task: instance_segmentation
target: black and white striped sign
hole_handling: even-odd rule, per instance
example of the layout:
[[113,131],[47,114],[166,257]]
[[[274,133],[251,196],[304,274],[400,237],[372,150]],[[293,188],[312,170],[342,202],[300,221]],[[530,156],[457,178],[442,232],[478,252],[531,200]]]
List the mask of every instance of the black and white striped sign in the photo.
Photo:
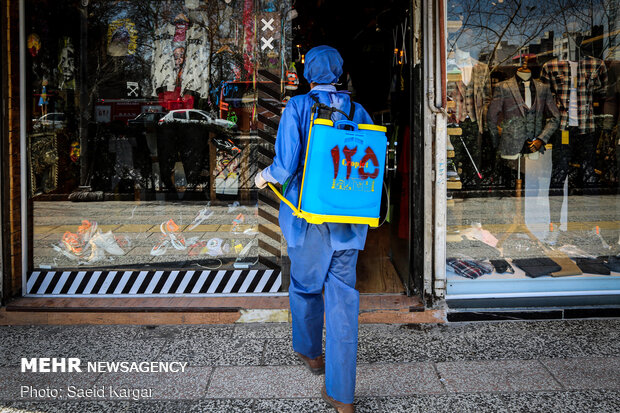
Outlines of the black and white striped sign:
[[280,270],[273,270],[212,270],[153,271],[64,271],[32,271],[27,278],[27,295],[36,295],[73,296],[77,295],[118,296],[128,295],[215,294],[273,293],[280,292],[282,283]]

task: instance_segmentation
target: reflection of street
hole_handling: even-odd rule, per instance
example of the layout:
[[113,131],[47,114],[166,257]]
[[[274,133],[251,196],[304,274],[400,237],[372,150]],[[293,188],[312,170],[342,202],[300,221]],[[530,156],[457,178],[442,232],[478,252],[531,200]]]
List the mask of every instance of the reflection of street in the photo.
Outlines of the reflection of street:
[[[257,206],[244,206],[237,203],[206,206],[200,202],[165,203],[161,202],[88,202],[88,213],[84,211],[84,203],[60,202],[38,202],[34,204],[34,267],[44,269],[85,267],[92,263],[98,267],[118,267],[141,268],[151,266],[163,266],[172,268],[203,267],[210,269],[233,269],[236,261],[251,263],[250,269],[262,269],[257,262],[259,239],[279,250],[280,246],[271,239],[258,233]],[[279,226],[267,224],[270,229],[279,233]]]

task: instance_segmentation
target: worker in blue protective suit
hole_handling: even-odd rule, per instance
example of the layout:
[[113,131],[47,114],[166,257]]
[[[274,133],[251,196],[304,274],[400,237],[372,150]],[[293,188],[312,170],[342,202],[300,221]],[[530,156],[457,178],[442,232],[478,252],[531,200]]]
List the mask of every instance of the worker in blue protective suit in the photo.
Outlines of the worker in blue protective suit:
[[[289,289],[289,298],[292,317],[293,349],[312,372],[320,374],[325,370],[325,386],[322,390],[323,398],[339,411],[352,413],[355,384],[358,332],[359,294],[355,288],[358,252],[364,248],[368,225],[331,223],[316,225],[293,216],[292,211],[285,203],[281,203],[279,215],[280,226],[288,245],[288,253],[291,260],[291,281]],[[298,204],[312,108],[315,103],[313,96],[321,103],[351,114],[351,100],[348,92],[337,91],[334,85],[342,74],[342,58],[336,49],[328,46],[320,46],[312,49],[306,54],[303,75],[312,86],[310,93],[291,98],[282,114],[275,144],[275,157],[272,164],[256,175],[255,181],[258,188],[264,188],[268,182],[286,185],[284,196],[294,205]],[[373,124],[371,118],[361,105],[354,103],[355,107],[353,119],[355,123]],[[326,323],[325,363],[322,357],[322,333],[324,314]],[[332,116],[333,121],[343,120],[346,116],[335,111]],[[311,171],[307,173],[321,173],[321,171]]]

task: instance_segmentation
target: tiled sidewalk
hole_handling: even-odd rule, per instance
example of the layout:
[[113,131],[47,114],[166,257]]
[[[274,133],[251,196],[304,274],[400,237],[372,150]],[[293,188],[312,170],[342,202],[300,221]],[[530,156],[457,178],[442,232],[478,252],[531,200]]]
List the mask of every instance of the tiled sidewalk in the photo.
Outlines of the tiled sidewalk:
[[[189,412],[330,412],[318,395],[323,377],[309,374],[292,354],[290,323],[276,324],[169,326],[48,326],[0,327],[0,408],[0,412]],[[597,320],[473,323],[438,325],[397,325],[375,324],[360,326],[356,403],[358,412],[618,412],[620,404],[620,320]],[[19,373],[20,357],[78,357],[83,361],[173,361],[189,362],[184,373]],[[139,401],[127,400],[35,401],[19,398],[20,385],[30,385],[40,388],[66,387],[70,383],[83,388],[109,386],[152,389],[152,399]]]

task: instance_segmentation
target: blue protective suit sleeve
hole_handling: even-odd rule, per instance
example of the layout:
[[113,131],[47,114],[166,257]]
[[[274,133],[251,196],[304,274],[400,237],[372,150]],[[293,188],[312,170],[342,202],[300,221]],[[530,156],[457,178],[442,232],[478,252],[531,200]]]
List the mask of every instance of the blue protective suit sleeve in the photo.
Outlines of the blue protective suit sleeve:
[[271,165],[264,170],[263,177],[266,181],[275,182],[269,178],[273,179],[283,185],[290,176],[294,174],[299,166],[299,158],[302,151],[302,136],[301,125],[303,125],[299,118],[299,113],[295,101],[291,100],[284,110],[282,114],[278,129],[275,146],[275,156]]
[[265,168],[261,173],[262,176],[265,181],[272,183],[277,183],[277,181],[269,172],[268,168]]

